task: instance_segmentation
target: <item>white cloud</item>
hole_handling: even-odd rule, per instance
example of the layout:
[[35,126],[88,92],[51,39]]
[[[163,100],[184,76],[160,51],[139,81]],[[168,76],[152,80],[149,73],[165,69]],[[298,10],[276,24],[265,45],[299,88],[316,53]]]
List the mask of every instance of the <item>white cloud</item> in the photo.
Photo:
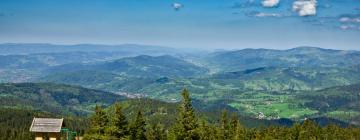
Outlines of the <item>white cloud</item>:
[[340,29],[345,30],[349,29],[349,26],[345,25],[341,25],[340,28]]
[[349,30],[357,28],[353,25],[342,25],[341,24],[340,29],[345,30]]
[[281,0],[263,0],[262,3],[263,6],[266,7],[274,7],[278,5],[280,1]]
[[351,25],[343,25],[339,26],[340,29],[345,30],[360,30],[360,26],[356,25],[349,24]]
[[355,18],[347,17],[341,17],[339,20],[340,22],[347,23],[345,22],[350,23],[348,22],[356,23],[360,23],[360,17],[353,17]]
[[257,17],[282,17],[282,15],[274,13],[258,13],[253,16]]
[[316,15],[317,11],[317,0],[298,0],[293,3],[293,8],[292,6],[293,11],[298,12],[299,15],[302,16],[312,16]]
[[349,22],[351,19],[352,18],[346,17],[342,17],[338,20],[341,22]]
[[184,7],[182,4],[178,3],[173,3],[172,6],[175,10],[179,10]]

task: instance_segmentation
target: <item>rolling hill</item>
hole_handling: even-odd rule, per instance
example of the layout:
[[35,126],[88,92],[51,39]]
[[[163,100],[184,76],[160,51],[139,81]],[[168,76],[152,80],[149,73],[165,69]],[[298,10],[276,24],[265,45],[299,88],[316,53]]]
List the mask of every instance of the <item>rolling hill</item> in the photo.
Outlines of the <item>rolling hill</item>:
[[341,86],[337,86],[316,91],[310,92],[302,92],[297,95],[298,99],[306,100],[310,101],[304,104],[307,107],[319,110],[322,113],[327,116],[343,120],[349,120],[353,123],[359,125],[360,123],[360,84],[351,84],[353,85]]
[[184,87],[191,89],[196,94],[203,96],[210,96],[212,92],[218,92],[223,93],[223,95],[219,94],[216,98],[220,99],[229,91],[247,91],[249,90],[273,92],[305,90],[317,90],[340,85],[345,85],[354,84],[360,82],[360,72],[351,68],[285,68],[264,67],[235,72],[227,72],[194,78],[192,77],[188,78],[170,77],[165,76],[161,77],[136,77],[127,75],[115,74],[110,72],[92,71],[79,71],[67,73],[59,73],[47,76],[42,78],[41,81],[46,82],[51,82],[78,85],[91,88],[114,92],[118,92],[141,93],[156,99],[164,99],[169,100],[175,97],[176,93]]
[[43,71],[52,67],[62,65],[78,63],[92,63],[115,60],[127,57],[134,57],[140,55],[149,55],[153,56],[168,55],[180,55],[187,51],[182,50],[158,46],[129,44],[117,45],[98,45],[88,44],[66,45],[40,44],[23,44],[10,43],[6,44],[0,44],[0,82],[5,83],[10,82],[14,82],[18,83],[31,81],[44,75]]
[[0,55],[0,69],[30,69],[28,70],[37,69],[43,69],[48,68],[52,66],[56,66],[61,65],[73,63],[86,63],[106,61],[111,60],[118,59],[131,56],[131,55],[124,52],[67,52],[63,53],[40,53],[36,54],[18,55]]
[[297,47],[297,48],[286,50],[257,49],[247,49],[232,51],[226,51],[216,52],[212,53],[205,57],[201,61],[210,67],[219,71],[225,71],[229,72],[234,71],[239,71],[248,69],[252,69],[262,67],[345,67],[359,64],[360,56],[360,51],[351,51],[337,50],[325,49],[313,47]]
[[188,62],[178,58],[171,56],[167,55],[161,56],[154,56],[140,55],[140,56],[124,58],[108,62],[99,63],[91,64],[71,64],[54,67],[46,71],[49,73],[60,73],[73,72],[81,70],[92,70],[101,71],[130,76],[141,77],[159,77],[163,76],[178,77],[182,77],[199,76],[207,73],[207,69],[200,67]]
[[4,84],[0,84],[0,99],[2,108],[26,109],[35,110],[39,110],[57,114],[66,114],[83,115],[89,113],[96,104],[101,105],[107,106],[112,104],[117,101],[125,100],[125,97],[106,92],[95,90],[93,90],[75,86],[64,85],[48,83],[24,83],[14,84],[6,83]]

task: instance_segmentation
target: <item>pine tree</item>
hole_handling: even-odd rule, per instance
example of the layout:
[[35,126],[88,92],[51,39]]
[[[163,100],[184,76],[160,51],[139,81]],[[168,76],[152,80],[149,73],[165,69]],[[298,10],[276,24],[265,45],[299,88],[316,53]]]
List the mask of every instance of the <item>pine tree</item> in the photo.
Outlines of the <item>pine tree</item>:
[[260,132],[256,130],[255,131],[254,138],[251,139],[258,140],[262,140],[263,139],[262,136],[261,132]]
[[89,132],[87,134],[84,138],[84,139],[97,140],[102,140],[106,139],[105,132],[106,127],[108,123],[108,119],[106,113],[97,105],[96,104],[95,110],[95,114],[91,117],[90,128]]
[[145,120],[141,111],[138,111],[136,116],[135,119],[130,127],[130,140],[146,140],[146,130],[145,128],[146,124]]
[[195,115],[195,113],[192,106],[190,97],[189,92],[185,89],[184,89],[181,94],[182,96],[182,101],[180,105],[178,115],[175,126],[174,127],[174,131],[175,139],[180,140],[195,140],[199,139],[199,136],[197,131],[198,127],[197,119]]
[[307,140],[318,139],[319,133],[319,129],[317,125],[311,121],[309,120],[305,120],[303,124],[301,126],[301,132],[300,130],[299,140]]
[[227,110],[223,110],[222,115],[221,113],[220,125],[218,139],[222,140],[226,140],[229,139],[229,123],[228,119]]
[[212,126],[206,123],[206,121],[202,120],[200,124],[199,134],[200,138],[200,140],[212,140],[216,139],[216,128],[215,128]]
[[159,124],[155,124],[157,125],[152,125],[151,128],[150,127],[147,131],[147,139],[150,140],[166,140],[167,138],[167,134],[163,126]]
[[229,137],[232,139],[236,140],[240,139],[244,139],[244,128],[241,126],[236,113],[233,113],[231,117],[231,119],[229,125]]
[[117,102],[114,106],[115,110],[114,108],[115,113],[112,118],[112,121],[111,126],[107,127],[107,132],[110,137],[120,139],[124,139],[128,134],[128,121],[127,121],[125,116],[122,111],[121,105],[118,103]]

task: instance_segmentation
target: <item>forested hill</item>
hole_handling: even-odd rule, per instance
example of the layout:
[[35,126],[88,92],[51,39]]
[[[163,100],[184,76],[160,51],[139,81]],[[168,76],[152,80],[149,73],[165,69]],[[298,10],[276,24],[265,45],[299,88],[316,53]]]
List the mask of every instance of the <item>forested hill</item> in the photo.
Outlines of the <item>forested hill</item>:
[[305,106],[309,108],[316,109],[323,113],[332,118],[336,118],[342,120],[348,120],[349,123],[360,125],[360,107],[359,109],[360,103],[360,83],[356,84],[344,86],[338,86],[310,92],[302,92],[298,94],[297,99],[302,100],[306,100],[311,101],[306,103],[305,102]]
[[57,114],[71,114],[76,115],[85,114],[89,113],[96,104],[99,105],[109,106],[110,105],[117,101],[120,101],[126,98],[122,96],[116,95],[112,93],[95,90],[88,89],[76,86],[72,86],[59,84],[45,83],[23,83],[15,84],[7,83],[5,84],[0,84],[0,97],[1,107],[4,108],[25,109],[38,110],[49,112]]

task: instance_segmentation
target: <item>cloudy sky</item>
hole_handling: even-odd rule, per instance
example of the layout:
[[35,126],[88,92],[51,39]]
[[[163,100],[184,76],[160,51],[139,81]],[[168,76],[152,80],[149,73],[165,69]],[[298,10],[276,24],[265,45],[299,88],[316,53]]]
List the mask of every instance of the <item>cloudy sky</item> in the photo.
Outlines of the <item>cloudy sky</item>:
[[220,49],[263,48],[285,49],[300,46],[312,46],[326,48],[360,50],[360,0],[0,0],[0,43],[43,43],[66,44],[88,43],[105,44],[118,44],[129,43],[158,45],[176,47]]

